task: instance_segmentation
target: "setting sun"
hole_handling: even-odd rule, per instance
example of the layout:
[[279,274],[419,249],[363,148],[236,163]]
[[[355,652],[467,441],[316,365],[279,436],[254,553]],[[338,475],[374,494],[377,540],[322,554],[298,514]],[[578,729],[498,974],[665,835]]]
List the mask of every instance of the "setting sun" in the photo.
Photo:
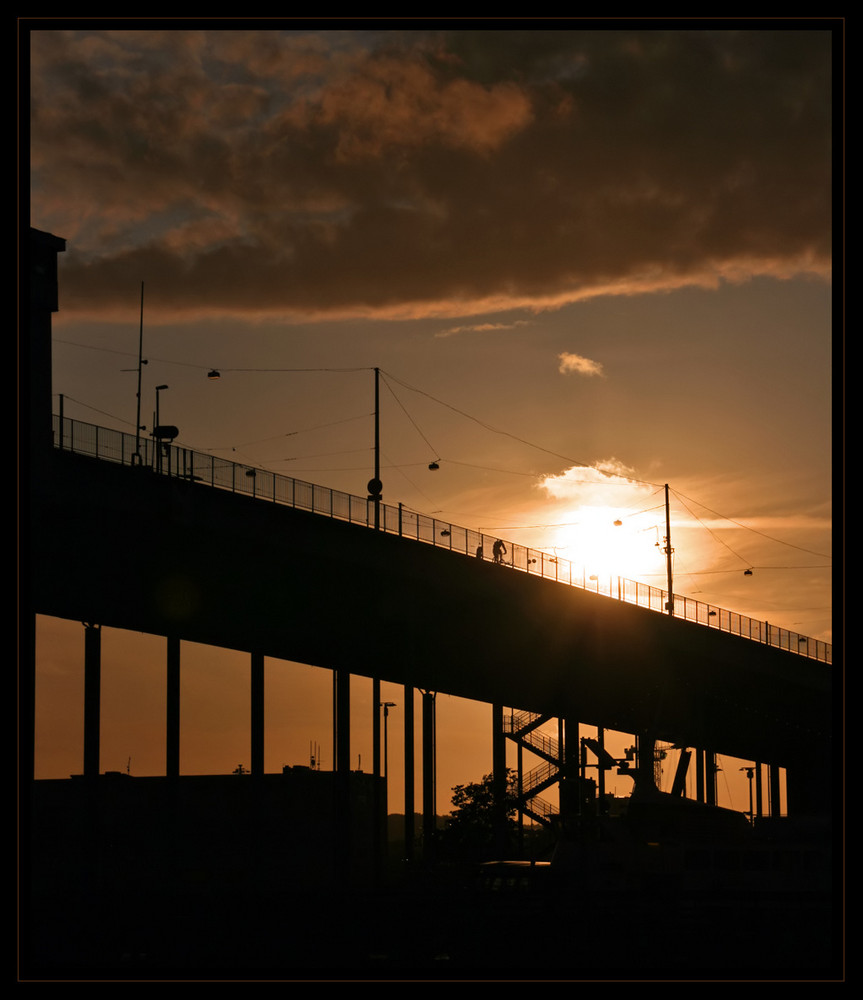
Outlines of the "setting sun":
[[658,526],[645,515],[634,517],[629,513],[613,507],[582,507],[572,513],[572,521],[557,527],[553,546],[555,554],[572,562],[574,570],[581,570],[586,577],[596,576],[602,579],[617,576],[633,579],[664,572],[664,564],[661,550],[664,538]]

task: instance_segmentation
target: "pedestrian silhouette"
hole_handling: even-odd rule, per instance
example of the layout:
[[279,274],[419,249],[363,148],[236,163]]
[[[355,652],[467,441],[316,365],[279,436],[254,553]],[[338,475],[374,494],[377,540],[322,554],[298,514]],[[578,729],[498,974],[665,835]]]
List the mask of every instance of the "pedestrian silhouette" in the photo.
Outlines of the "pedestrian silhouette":
[[477,548],[476,553],[476,558],[481,559],[483,559],[483,547],[481,543]]
[[503,541],[498,539],[493,546],[493,559],[494,563],[503,563],[503,557],[507,551]]

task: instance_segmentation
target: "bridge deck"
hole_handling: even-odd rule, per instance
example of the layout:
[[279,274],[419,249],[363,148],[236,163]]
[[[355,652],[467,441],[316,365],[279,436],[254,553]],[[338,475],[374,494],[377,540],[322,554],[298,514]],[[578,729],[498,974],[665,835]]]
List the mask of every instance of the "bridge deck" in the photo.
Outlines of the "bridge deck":
[[[267,474],[242,475],[242,489],[212,489],[199,477],[198,466],[162,469],[163,474],[54,449],[37,473],[32,500],[32,598],[35,612],[244,650],[480,700],[524,708],[629,732],[651,731],[657,738],[712,749],[732,756],[781,764],[828,751],[832,674],[828,664],[769,644],[556,581],[527,561],[522,573],[474,558],[468,533],[454,545],[454,527],[434,522],[429,544],[416,544],[403,510],[398,532],[389,507],[380,532],[329,509],[327,518],[296,506],[259,502]],[[339,496],[313,487],[309,507],[334,503]]]

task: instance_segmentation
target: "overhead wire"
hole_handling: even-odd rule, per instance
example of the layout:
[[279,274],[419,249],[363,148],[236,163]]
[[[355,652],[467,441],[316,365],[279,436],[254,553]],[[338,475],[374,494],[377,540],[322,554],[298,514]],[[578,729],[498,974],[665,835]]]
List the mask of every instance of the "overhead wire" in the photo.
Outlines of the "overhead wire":
[[[550,450],[502,429],[497,428],[453,405],[445,402],[426,392],[399,379],[391,373],[385,373],[400,385],[409,390],[424,396],[444,407],[453,411],[491,432],[505,436],[520,443],[562,460],[573,466],[578,466],[586,468],[593,468],[602,475],[610,475],[600,469],[596,469],[588,463],[580,461]],[[646,485],[658,485],[651,483]]]
[[[771,541],[793,548],[806,553],[829,559],[832,557],[824,553],[815,551],[777,538],[743,523],[718,513],[699,501],[686,497],[691,503],[695,503],[707,510],[715,516],[727,521],[741,528],[752,532]],[[683,495],[677,491],[673,490],[675,496],[682,501]]]
[[134,427],[134,424],[130,421],[119,417],[107,411],[102,410],[92,406],[65,394],[54,394],[63,396],[64,401],[69,401],[97,413],[101,414],[119,422]]
[[746,560],[722,539],[718,538],[716,534],[708,528],[698,516],[690,508],[683,500],[683,498],[674,490],[674,494],[683,505],[688,512],[710,535],[715,541],[722,545],[746,566],[750,566],[750,562]]
[[383,377],[384,384],[414,427],[427,445],[433,454],[439,455],[433,447],[426,436],[413,418],[397,395],[386,377]]
[[[566,462],[571,466],[594,470],[602,476],[609,478],[615,475],[584,461],[576,459],[544,447],[503,429],[498,428],[450,403],[445,402],[432,394],[408,383],[391,373],[378,369],[381,375],[385,375],[384,382],[396,401],[430,449],[435,452],[428,439],[394,391],[388,379],[410,391],[419,394],[473,422],[492,433],[499,434],[526,446]],[[713,510],[702,502],[688,497],[676,490],[671,490],[687,510],[711,536],[745,564],[746,560],[715,535],[687,505],[684,501],[699,505],[715,516],[773,542],[793,548],[806,553],[830,559],[829,555],[809,549],[775,537]],[[220,371],[240,373],[261,373],[265,372],[284,373],[324,373],[374,371],[369,365],[352,367],[264,368],[221,368]],[[102,351],[132,357],[132,353],[55,338],[55,342],[92,350]],[[601,485],[630,485],[634,484],[662,488],[659,484],[626,475],[624,482],[606,483]],[[157,358],[152,358],[160,363],[196,368],[205,372],[209,366]],[[104,414],[127,424],[131,423],[108,413]],[[316,471],[357,471],[353,470],[311,470]],[[88,407],[97,412],[104,412],[92,407]],[[452,462],[467,466],[469,463]],[[492,471],[505,471],[485,467]],[[592,484],[599,484],[592,481],[583,481]],[[524,476],[531,473],[516,473]],[[79,405],[88,406],[76,400]]]

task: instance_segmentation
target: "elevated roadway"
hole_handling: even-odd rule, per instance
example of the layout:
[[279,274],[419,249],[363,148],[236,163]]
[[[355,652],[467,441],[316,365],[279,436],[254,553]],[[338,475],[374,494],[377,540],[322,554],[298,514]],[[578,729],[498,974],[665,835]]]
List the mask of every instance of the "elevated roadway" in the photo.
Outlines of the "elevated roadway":
[[153,472],[50,449],[39,464],[30,504],[30,592],[35,613],[232,648],[531,711],[785,767],[802,779],[798,801],[811,800],[815,785],[827,778],[832,717],[831,666],[784,650],[408,539]]

